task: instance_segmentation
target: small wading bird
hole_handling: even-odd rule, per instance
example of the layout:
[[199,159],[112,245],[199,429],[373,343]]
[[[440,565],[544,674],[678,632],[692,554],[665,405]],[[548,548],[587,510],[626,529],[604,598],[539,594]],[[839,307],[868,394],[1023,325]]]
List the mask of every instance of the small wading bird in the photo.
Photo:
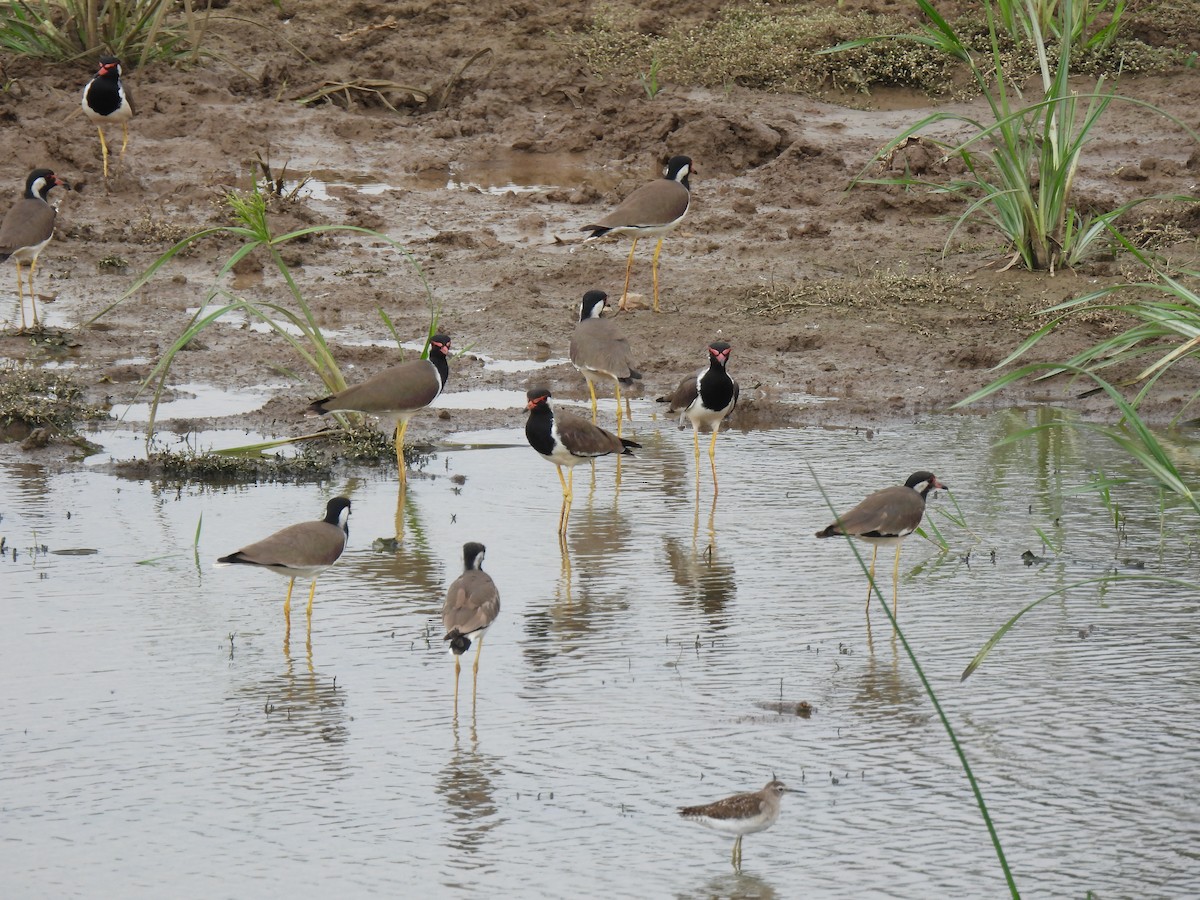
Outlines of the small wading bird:
[[296,578],[312,578],[306,612],[310,622],[318,575],[334,564],[342,554],[348,538],[348,520],[352,502],[343,496],[328,500],[325,517],[321,520],[306,522],[289,526],[262,540],[216,560],[215,567],[222,567],[239,564],[259,567],[290,579],[284,606],[285,617],[290,629],[290,600]]
[[617,310],[627,310],[630,278],[637,242],[641,236],[659,236],[652,262],[653,294],[653,311],[659,312],[658,263],[665,234],[678,226],[688,211],[690,200],[689,176],[694,169],[692,161],[688,156],[675,156],[669,160],[663,178],[642,186],[635,190],[610,213],[595,223],[583,227],[582,231],[591,231],[588,241],[608,234],[628,234],[634,236],[627,264],[624,290]]
[[591,400],[593,425],[597,422],[597,399],[594,383],[596,379],[613,380],[615,386],[617,434],[621,434],[621,383],[629,384],[642,378],[641,373],[632,368],[632,354],[628,341],[612,320],[601,318],[607,303],[608,296],[604,291],[592,290],[585,293],[581,303],[580,318],[570,341],[569,350],[570,360],[587,382]]
[[70,191],[71,186],[48,169],[40,168],[32,171],[27,178],[23,196],[11,206],[0,224],[0,262],[12,258],[16,265],[22,332],[27,330],[21,269],[23,264],[29,265],[28,284],[34,329],[40,328],[33,283],[38,255],[53,237],[57,211],[48,201],[47,197],[52,187],[61,186]]
[[947,489],[930,471],[918,471],[909,477],[905,485],[885,488],[872,494],[824,529],[816,533],[817,538],[826,538],[840,535],[854,537],[871,544],[873,548],[870,569],[867,599],[868,612],[875,579],[876,550],[881,546],[896,546],[893,579],[893,617],[898,613],[898,573],[901,545],[904,539],[918,528],[925,513],[926,497],[931,489]]
[[[563,505],[560,513],[559,534],[565,534],[573,495],[573,467],[579,463],[612,454],[632,455],[631,449],[640,448],[640,444],[617,436],[579,417],[563,412],[555,413],[550,405],[551,393],[543,387],[527,391],[527,409],[529,413],[525,427],[526,436],[532,448],[544,458],[556,465],[563,493]],[[568,477],[564,477],[563,466],[568,467]]]
[[406,469],[403,452],[405,432],[410,418],[419,411],[429,406],[443,391],[449,375],[447,358],[452,340],[444,333],[437,333],[430,342],[428,359],[413,360],[389,368],[356,385],[312,403],[306,410],[307,415],[325,415],[333,412],[350,411],[369,414],[396,424],[395,446],[400,483],[406,483]]
[[740,872],[742,859],[742,839],[744,835],[764,831],[776,822],[780,813],[782,795],[792,791],[781,782],[773,779],[759,791],[739,794],[706,805],[681,808],[679,813],[683,818],[724,834],[735,835],[731,861],[735,871]]
[[122,70],[118,58],[103,55],[100,59],[98,72],[85,86],[82,97],[82,110],[97,127],[102,151],[103,175],[107,180],[109,154],[104,132],[105,123],[120,123],[122,128],[122,139],[120,158],[124,155],[128,140],[128,123],[134,112],[133,105],[121,81]]
[[680,412],[679,428],[683,428],[684,419],[690,420],[693,428],[697,489],[699,485],[699,467],[700,453],[698,435],[702,428],[710,430],[709,454],[715,496],[719,491],[715,459],[715,446],[721,422],[735,408],[739,395],[739,385],[728,374],[726,369],[731,350],[730,344],[717,340],[707,346],[710,362],[708,368],[684,379],[672,394],[657,400],[669,403],[669,413]]
[[449,642],[449,650],[454,655],[455,672],[454,713],[457,717],[458,692],[461,656],[475,643],[477,647],[473,665],[472,709],[474,710],[480,657],[485,632],[496,619],[500,610],[500,598],[493,580],[482,568],[486,548],[478,542],[468,542],[463,547],[464,571],[448,588],[442,611],[442,620],[446,632],[444,640]]

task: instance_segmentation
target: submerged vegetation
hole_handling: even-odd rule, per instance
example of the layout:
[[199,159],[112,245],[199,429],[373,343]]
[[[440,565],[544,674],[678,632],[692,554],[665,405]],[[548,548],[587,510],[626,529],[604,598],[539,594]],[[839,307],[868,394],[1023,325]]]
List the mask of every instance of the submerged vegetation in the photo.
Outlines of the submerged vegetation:
[[22,436],[34,429],[49,429],[57,434],[70,435],[79,424],[109,419],[108,409],[86,403],[83,394],[83,389],[73,377],[65,373],[6,364],[0,371],[0,429],[3,433]]

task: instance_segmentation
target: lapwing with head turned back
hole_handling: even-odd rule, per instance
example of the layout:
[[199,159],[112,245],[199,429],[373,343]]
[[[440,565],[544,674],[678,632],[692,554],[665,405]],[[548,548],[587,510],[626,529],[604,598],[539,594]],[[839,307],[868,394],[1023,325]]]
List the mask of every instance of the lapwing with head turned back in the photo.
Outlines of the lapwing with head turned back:
[[[632,455],[631,450],[640,448],[640,444],[617,436],[584,419],[565,412],[555,412],[550,405],[551,393],[543,387],[527,391],[527,409],[529,413],[525,427],[526,436],[532,448],[544,458],[556,465],[563,493],[563,502],[559,524],[559,534],[565,534],[573,493],[573,467],[580,463],[612,454]],[[562,467],[568,468],[568,476],[564,476]]]
[[628,341],[613,321],[602,317],[609,296],[601,290],[590,290],[583,296],[579,319],[569,344],[569,358],[587,382],[591,400],[593,425],[597,420],[597,400],[594,382],[598,379],[613,380],[615,386],[617,434],[621,434],[621,383],[630,384],[643,376],[632,367],[632,352]]
[[721,422],[735,409],[739,396],[739,386],[726,370],[731,351],[731,345],[723,341],[714,341],[708,345],[709,367],[684,379],[672,394],[658,400],[668,403],[670,413],[680,412],[679,424],[681,429],[685,420],[690,421],[693,428],[697,486],[699,482],[699,462],[700,454],[698,436],[701,429],[710,430],[709,455],[715,496],[718,492],[718,482],[715,461],[715,445]]
[[364,413],[392,422],[396,425],[395,446],[400,483],[406,482],[406,470],[403,451],[405,433],[410,417],[434,402],[444,388],[449,376],[448,360],[452,340],[445,333],[437,333],[430,341],[428,358],[410,361],[385,369],[361,383],[312,403],[306,410],[308,415],[324,415],[339,411]]
[[486,549],[482,543],[468,542],[463,547],[464,571],[448,588],[442,611],[443,626],[446,632],[444,637],[455,660],[455,680],[454,709],[457,716],[458,689],[461,657],[475,643],[476,651],[473,666],[473,691],[472,708],[474,709],[480,656],[485,633],[498,616],[500,609],[500,598],[493,580],[482,568]]
[[610,213],[593,224],[585,226],[582,230],[590,232],[589,240],[608,234],[630,234],[633,240],[628,259],[624,290],[617,310],[627,309],[629,286],[635,250],[639,237],[658,235],[658,240],[652,262],[653,294],[653,310],[659,312],[658,262],[665,234],[677,227],[687,213],[690,202],[690,189],[689,176],[695,170],[692,160],[686,156],[674,156],[668,161],[663,178],[637,188]]
[[925,512],[927,495],[933,489],[947,489],[932,472],[918,471],[911,475],[903,486],[888,487],[873,493],[824,529],[815,534],[819,538],[842,536],[854,537],[873,545],[867,599],[868,610],[874,585],[876,556],[879,546],[896,546],[893,579],[893,617],[898,613],[898,573],[901,545],[904,539],[919,527]]
[[123,158],[128,142],[128,124],[134,113],[133,104],[121,80],[122,69],[119,60],[112,56],[101,56],[98,72],[85,86],[82,97],[82,110],[97,127],[102,151],[103,175],[107,180],[109,154],[103,127],[109,123],[120,123],[122,128],[122,142],[119,156]]
[[324,518],[289,526],[264,539],[218,559],[214,566],[247,565],[265,569],[290,579],[284,606],[285,618],[290,623],[290,599],[296,578],[312,578],[306,614],[311,619],[317,577],[336,562],[344,551],[348,537],[348,520],[352,502],[346,497],[336,497],[328,501]]
[[29,271],[27,279],[32,310],[33,325],[35,329],[40,327],[33,281],[38,256],[53,236],[57,211],[48,201],[48,194],[53,187],[60,186],[70,190],[70,185],[48,168],[40,168],[32,171],[27,177],[23,196],[11,206],[0,224],[0,262],[12,258],[16,266],[22,330],[27,330],[24,303],[24,291],[21,272],[22,265],[28,265]]
[[696,822],[715,831],[736,836],[733,848],[731,861],[735,871],[740,872],[742,860],[742,839],[744,835],[761,832],[772,826],[780,815],[782,794],[792,791],[780,781],[773,779],[758,791],[734,795],[705,805],[681,808],[678,813],[685,819]]

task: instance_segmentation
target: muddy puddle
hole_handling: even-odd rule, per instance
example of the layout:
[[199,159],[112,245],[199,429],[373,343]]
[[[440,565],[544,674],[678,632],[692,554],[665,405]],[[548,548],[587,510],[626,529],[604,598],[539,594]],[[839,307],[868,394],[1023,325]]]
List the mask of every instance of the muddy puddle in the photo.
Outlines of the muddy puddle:
[[[1176,585],[1142,582],[1073,588],[1030,612],[965,684],[961,671],[997,627],[1038,596],[1112,571],[1198,580],[1192,518],[1144,486],[1113,489],[1126,525],[1120,533],[1088,484],[1098,474],[1137,477],[1120,457],[1092,438],[1057,435],[996,449],[995,441],[1030,420],[1022,413],[928,420],[867,433],[818,429],[723,433],[717,445],[721,492],[714,504],[706,461],[697,502],[690,435],[634,407],[638,457],[604,462],[579,468],[565,555],[555,534],[561,494],[554,469],[526,446],[521,428],[458,434],[408,483],[397,550],[375,541],[396,534],[397,482],[378,473],[323,484],[210,487],[119,480],[92,467],[63,472],[32,464],[1,465],[0,645],[6,893],[98,896],[225,895],[233,871],[242,895],[393,894],[419,872],[427,896],[486,893],[502,896],[984,897],[1004,893],[1003,878],[962,770],[915,673],[878,608],[864,618],[865,579],[846,544],[811,536],[831,519],[812,472],[838,508],[927,466],[953,489],[931,500],[930,516],[952,548],[912,539],[901,556],[900,620],[964,745],[1022,891],[1031,896],[1182,895],[1199,891],[1191,784],[1200,762],[1197,593]],[[353,498],[349,550],[319,581],[310,633],[299,583],[287,640],[281,608],[286,582],[262,572],[211,568],[212,560],[285,524],[317,517],[334,494]],[[474,714],[468,665],[458,720],[452,718],[453,662],[443,651],[438,610],[466,540],[482,540],[504,607],[484,646]],[[678,819],[674,808],[760,787],[774,774],[796,788],[773,829],[745,838],[742,876],[729,871],[730,839]],[[891,553],[881,553],[882,587],[890,595]]]

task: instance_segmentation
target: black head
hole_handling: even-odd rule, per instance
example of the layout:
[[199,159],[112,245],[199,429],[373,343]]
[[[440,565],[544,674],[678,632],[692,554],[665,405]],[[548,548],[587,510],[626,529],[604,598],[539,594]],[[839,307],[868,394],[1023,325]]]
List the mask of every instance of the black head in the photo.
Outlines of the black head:
[[527,391],[527,410],[532,411],[539,409],[549,409],[549,401],[551,397],[550,391],[545,388],[535,388]]
[[716,341],[709,344],[707,349],[711,359],[719,363],[723,366],[727,363],[731,352],[731,345],[723,341]]
[[451,338],[446,334],[439,332],[432,337],[430,341],[430,355],[436,353],[444,357],[449,354],[451,347]]
[[608,296],[606,292],[599,290],[589,290],[582,298],[580,314],[580,321],[592,318],[599,318],[607,305]]
[[99,65],[97,77],[115,80],[119,78],[122,70],[118,58],[111,56],[102,56],[99,61]]
[[911,475],[906,482],[906,486],[918,492],[923,498],[932,488],[946,489],[945,485],[939,481],[933,473],[926,471],[918,471]]
[[347,521],[350,513],[351,501],[345,497],[336,497],[328,501],[324,521],[330,524],[336,525],[347,531]]
[[468,570],[477,569],[481,569],[486,550],[483,544],[476,542],[469,542],[464,544],[463,549],[464,569]]
[[45,168],[40,168],[32,171],[26,179],[25,196],[29,198],[39,197],[45,201],[50,190],[56,186],[62,186],[69,189],[70,185],[64,180],[55,175],[52,170]]
[[690,174],[694,171],[694,167],[692,159],[686,156],[674,156],[668,161],[665,172],[665,176],[667,179],[679,182],[690,189],[688,179]]

